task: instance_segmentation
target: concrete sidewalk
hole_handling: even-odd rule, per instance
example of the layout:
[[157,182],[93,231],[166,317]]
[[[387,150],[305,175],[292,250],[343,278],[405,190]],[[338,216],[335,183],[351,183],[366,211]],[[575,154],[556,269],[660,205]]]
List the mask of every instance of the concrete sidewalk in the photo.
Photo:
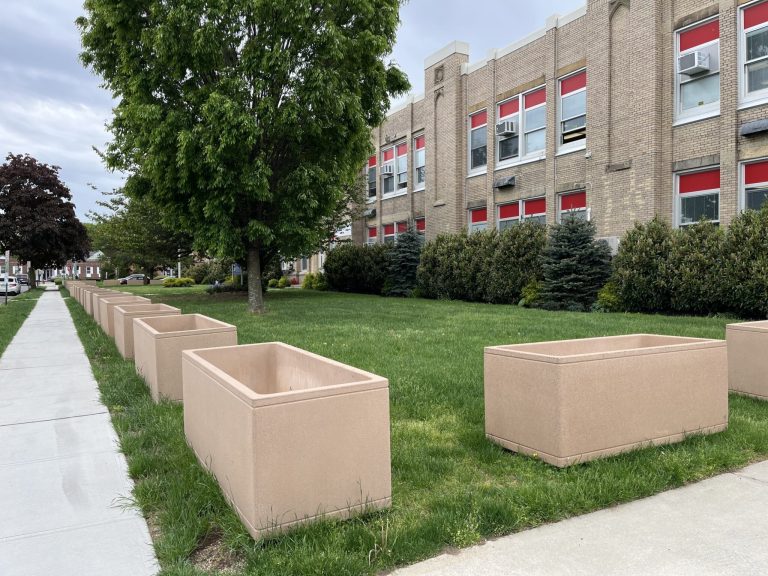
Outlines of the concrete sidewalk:
[[125,508],[120,504],[131,495],[132,487],[123,455],[118,452],[117,441],[107,410],[100,400],[96,382],[66,306],[57,289],[43,294],[34,309],[0,359],[0,576],[94,575],[139,576],[156,574],[159,570],[145,521],[135,510]]
[[508,536],[452,555],[444,555],[394,572],[392,576],[561,576],[565,575],[658,576],[768,575],[768,462],[763,462],[734,473],[726,474],[642,500]]

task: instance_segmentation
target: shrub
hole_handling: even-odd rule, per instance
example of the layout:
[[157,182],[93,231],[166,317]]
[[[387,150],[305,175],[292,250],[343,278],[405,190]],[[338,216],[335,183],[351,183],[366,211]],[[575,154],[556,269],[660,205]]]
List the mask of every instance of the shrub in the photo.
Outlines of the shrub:
[[54,284],[58,286],[61,286],[62,284],[62,279],[58,277],[54,278]]
[[281,276],[277,284],[277,288],[281,289],[286,288],[289,286],[289,281],[287,277],[285,276]]
[[234,283],[229,282],[225,282],[217,285],[211,285],[206,288],[206,292],[209,294],[228,293],[247,292],[248,288],[246,284],[242,285],[238,282]]
[[702,222],[674,231],[666,271],[668,276],[667,281],[670,292],[670,306],[672,311],[680,313],[705,314],[717,312],[724,309],[723,299],[724,241],[725,235],[720,228],[709,222]]
[[746,318],[765,318],[768,314],[768,206],[764,206],[761,211],[746,210],[731,221],[724,243],[724,254],[725,287],[727,291],[729,309]]
[[540,300],[541,286],[542,284],[540,280],[532,280],[521,289],[521,298],[519,302],[519,306],[529,307],[533,307],[537,306]]
[[618,312],[622,310],[621,302],[616,284],[612,281],[609,281],[602,287],[598,293],[596,302],[593,307],[593,311],[604,312]]
[[307,273],[304,277],[301,286],[304,289],[314,289],[315,283],[315,273]]
[[270,278],[268,282],[268,287],[271,288],[277,288],[278,286],[278,279],[276,278]]
[[210,266],[209,262],[201,262],[189,267],[184,271],[185,276],[193,278],[196,284],[205,284],[204,280],[208,279],[210,272]]
[[182,277],[183,278],[176,278],[168,277],[163,280],[163,287],[189,287],[195,285],[194,279]]
[[613,263],[613,279],[617,287],[622,307],[628,311],[649,312],[669,311],[671,298],[667,270],[669,254],[672,246],[672,227],[657,216],[646,224],[636,223],[634,227],[624,235]]
[[542,277],[542,257],[547,238],[546,227],[536,222],[528,221],[502,231],[498,235],[498,240],[490,274],[490,282],[488,287],[487,300],[493,303],[519,303],[524,287]]
[[314,289],[320,291],[326,291],[328,288],[327,280],[325,275],[322,271],[315,274],[315,284]]
[[423,297],[435,299],[463,299],[467,291],[465,278],[460,267],[460,262],[467,240],[466,231],[459,234],[442,234],[426,244],[422,251],[420,264],[417,273],[418,288]]
[[543,256],[543,279],[539,306],[551,310],[570,310],[583,311],[590,310],[597,298],[597,293],[611,275],[611,259],[609,246],[604,241],[595,241],[596,228],[592,222],[572,216],[566,216],[561,223],[553,226],[550,232],[549,240]]
[[385,244],[365,245],[361,246],[349,243],[345,243],[336,247],[328,253],[324,266],[328,289],[346,292],[377,294],[381,294],[386,280],[389,268],[389,255],[392,247]]
[[396,245],[391,250],[388,276],[383,293],[388,296],[395,296],[406,297],[411,296],[417,284],[417,274],[423,242],[422,237],[410,227],[407,231],[398,236]]

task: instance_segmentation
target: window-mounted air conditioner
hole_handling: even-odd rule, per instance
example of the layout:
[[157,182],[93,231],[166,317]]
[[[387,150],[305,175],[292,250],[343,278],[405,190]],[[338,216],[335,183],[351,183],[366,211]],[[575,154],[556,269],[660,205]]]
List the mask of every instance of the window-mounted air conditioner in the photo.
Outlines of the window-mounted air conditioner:
[[710,70],[709,63],[709,55],[700,51],[694,51],[679,57],[678,62],[678,70],[680,74],[691,75],[697,74],[703,72],[707,72]]
[[384,176],[393,176],[394,174],[394,165],[392,164],[386,164],[382,166],[381,171]]
[[496,124],[496,136],[514,136],[517,132],[517,127],[515,121],[511,120],[506,120],[500,122]]

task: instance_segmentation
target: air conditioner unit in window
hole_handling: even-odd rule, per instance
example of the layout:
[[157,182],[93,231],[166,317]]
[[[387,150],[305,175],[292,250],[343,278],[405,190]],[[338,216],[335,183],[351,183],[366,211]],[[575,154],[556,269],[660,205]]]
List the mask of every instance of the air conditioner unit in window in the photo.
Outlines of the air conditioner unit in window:
[[678,62],[678,70],[680,74],[691,75],[709,71],[709,55],[700,51],[694,51],[679,57]]
[[512,120],[506,120],[496,124],[496,136],[512,136],[517,133],[517,129],[516,122]]
[[384,176],[393,176],[394,174],[394,165],[392,164],[386,164],[382,166],[381,171]]

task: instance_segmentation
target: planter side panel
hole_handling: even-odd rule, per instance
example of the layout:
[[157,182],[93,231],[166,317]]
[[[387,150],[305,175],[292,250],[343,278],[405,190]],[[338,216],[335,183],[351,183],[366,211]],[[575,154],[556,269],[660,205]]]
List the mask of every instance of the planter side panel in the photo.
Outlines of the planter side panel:
[[254,466],[256,505],[249,523],[258,535],[288,528],[294,524],[327,515],[345,518],[361,511],[389,506],[391,502],[391,473],[389,399],[388,388],[373,390],[255,408],[254,419],[255,441]]
[[728,370],[729,388],[736,392],[768,400],[768,331],[750,331],[727,328],[728,356]]
[[143,312],[139,314],[123,314],[116,309],[121,306],[116,306],[113,313],[115,328],[115,342],[118,350],[124,359],[134,359],[134,320],[147,317],[171,315],[177,315],[181,313],[179,309],[171,309],[155,313],[151,312]]
[[198,368],[194,362],[184,358],[182,362],[184,408],[184,429],[187,440],[201,463],[214,474],[225,495],[234,506],[241,519],[246,520],[254,506],[253,474],[254,464],[252,408],[227,391],[213,378]]

